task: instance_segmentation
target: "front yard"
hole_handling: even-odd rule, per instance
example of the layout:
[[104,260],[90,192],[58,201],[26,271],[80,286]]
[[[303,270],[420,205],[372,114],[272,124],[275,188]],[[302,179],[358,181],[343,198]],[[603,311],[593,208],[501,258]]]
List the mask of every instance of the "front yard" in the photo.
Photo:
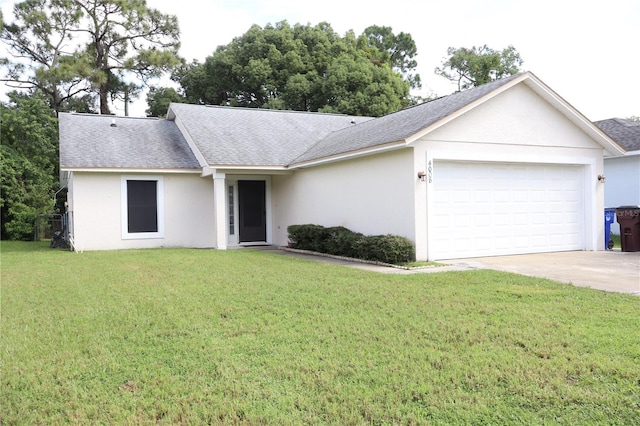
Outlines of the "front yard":
[[0,424],[342,424],[634,424],[640,417],[640,297],[601,292],[517,275],[484,270],[410,275],[384,275],[249,250],[222,251],[175,249],[74,253],[48,249],[46,244],[1,242],[1,365]]

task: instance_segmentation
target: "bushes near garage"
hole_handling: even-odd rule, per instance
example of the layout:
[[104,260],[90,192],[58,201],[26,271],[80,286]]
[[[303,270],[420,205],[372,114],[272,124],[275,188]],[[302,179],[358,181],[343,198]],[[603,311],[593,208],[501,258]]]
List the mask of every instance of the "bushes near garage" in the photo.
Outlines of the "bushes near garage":
[[289,238],[290,246],[297,249],[314,251],[319,252],[326,252],[325,245],[328,235],[327,229],[319,225],[306,224],[304,225],[292,225],[287,228]]
[[358,258],[359,255],[358,250],[358,242],[365,238],[363,234],[354,232],[344,227],[338,226],[340,227],[335,227],[327,228],[328,234],[324,246],[324,250],[323,252],[334,255],[354,258]]
[[405,263],[415,260],[415,252],[413,244],[411,241],[403,237],[388,234],[386,235],[380,235],[368,236],[357,241],[356,244],[356,250],[358,254],[357,258],[394,264]]
[[394,235],[379,235],[367,236],[352,231],[342,226],[326,228],[322,226],[313,224],[305,224],[303,225],[292,225],[288,227],[289,245],[292,248],[372,261],[394,264],[405,263],[415,260],[415,251],[413,243],[406,238]]

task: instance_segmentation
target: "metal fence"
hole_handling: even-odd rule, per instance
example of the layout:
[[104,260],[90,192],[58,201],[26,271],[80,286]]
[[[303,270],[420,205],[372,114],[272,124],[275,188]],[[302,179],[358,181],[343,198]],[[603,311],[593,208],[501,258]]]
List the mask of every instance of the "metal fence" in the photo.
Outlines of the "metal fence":
[[51,240],[52,247],[56,246],[64,248],[68,248],[70,246],[69,223],[69,213],[63,214],[50,214],[38,215],[35,220],[34,227],[34,241]]

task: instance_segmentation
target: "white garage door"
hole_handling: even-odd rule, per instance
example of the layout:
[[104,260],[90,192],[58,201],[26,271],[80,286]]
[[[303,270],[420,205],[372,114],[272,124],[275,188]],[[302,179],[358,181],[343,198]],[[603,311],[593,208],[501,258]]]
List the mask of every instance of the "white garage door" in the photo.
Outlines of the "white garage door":
[[583,175],[581,166],[496,163],[443,162],[435,161],[433,170],[434,198],[432,206],[434,210],[429,227],[432,237],[430,241],[430,258],[443,259],[574,250],[584,250]]

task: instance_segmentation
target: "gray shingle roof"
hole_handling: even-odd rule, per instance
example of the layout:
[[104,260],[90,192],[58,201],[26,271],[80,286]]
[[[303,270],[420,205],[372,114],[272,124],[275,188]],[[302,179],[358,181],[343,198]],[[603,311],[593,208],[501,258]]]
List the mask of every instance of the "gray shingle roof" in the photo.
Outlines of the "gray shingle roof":
[[597,126],[627,151],[633,151],[640,150],[640,122],[635,122],[628,120],[617,118],[610,119],[593,122]]
[[[189,137],[209,165],[221,166],[278,166],[282,167],[355,151],[364,150],[395,142],[401,142],[520,76],[516,75],[409,108],[378,118],[316,113],[182,104],[171,104],[168,120],[115,117],[116,128],[110,126],[114,117],[85,114],[60,114],[61,168],[75,168],[198,169],[199,165],[185,138]],[[175,120],[179,120],[187,134],[182,134]]]
[[[199,169],[200,167],[196,158],[175,123],[164,120],[106,116],[102,115],[62,113],[59,116],[60,140],[60,167],[65,168],[124,168],[147,169]],[[114,119],[116,127],[110,126]]]
[[412,107],[333,133],[329,135],[299,157],[295,159],[294,164],[358,150],[370,148],[394,142],[400,142],[477,100],[521,75],[517,74],[513,76],[492,82],[466,91],[460,92]]
[[203,106],[184,104],[171,104],[171,109],[178,119],[183,123],[186,130],[208,163],[215,165],[286,166],[317,142],[334,131],[353,126],[352,122],[361,123],[372,119],[368,117],[358,117],[345,115],[230,107]]

